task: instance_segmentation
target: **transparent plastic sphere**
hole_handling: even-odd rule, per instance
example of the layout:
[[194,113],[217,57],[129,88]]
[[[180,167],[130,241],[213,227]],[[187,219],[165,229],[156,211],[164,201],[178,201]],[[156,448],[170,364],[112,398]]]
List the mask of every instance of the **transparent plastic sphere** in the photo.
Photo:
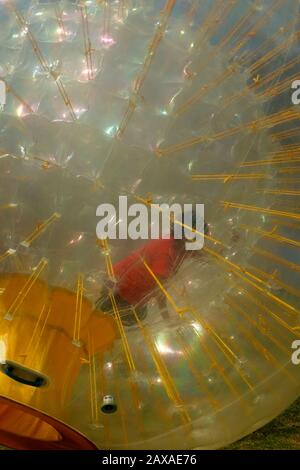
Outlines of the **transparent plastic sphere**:
[[[297,41],[298,1],[244,0],[231,1],[169,0],[46,1],[18,0],[0,3],[0,78],[6,85],[6,101],[0,114],[0,427],[3,444],[17,448],[206,449],[220,448],[261,427],[299,396],[300,367],[292,357],[300,340],[299,243],[299,107],[291,102],[293,80],[299,68]],[[105,287],[115,288],[110,267],[140,247],[145,240],[98,240],[96,233],[98,204],[106,203],[118,206],[119,196],[127,196],[129,203],[203,203],[209,229],[203,249],[193,257],[186,254],[178,272],[157,283],[146,303],[146,317],[131,326],[124,326],[117,307],[110,316],[95,305]],[[102,413],[105,402],[113,403],[113,412]]]

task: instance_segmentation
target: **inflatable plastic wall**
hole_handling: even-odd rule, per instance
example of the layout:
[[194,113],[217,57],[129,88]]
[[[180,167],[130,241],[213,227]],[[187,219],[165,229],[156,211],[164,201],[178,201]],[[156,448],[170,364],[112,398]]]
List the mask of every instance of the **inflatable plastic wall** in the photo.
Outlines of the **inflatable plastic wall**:
[[[162,449],[219,448],[255,430],[276,416],[299,395],[300,368],[296,353],[300,338],[300,254],[300,208],[299,201],[300,143],[297,83],[300,79],[299,28],[299,2],[295,0],[95,0],[78,1],[4,0],[0,1],[0,78],[6,92],[0,116],[0,444],[20,449]],[[204,246],[194,257],[187,254],[176,274],[162,281],[149,269],[155,289],[145,303],[146,315],[131,326],[124,325],[121,313],[111,292],[112,314],[107,314],[95,305],[108,281],[113,282],[113,266],[146,242],[142,240],[97,239],[97,206],[106,203],[118,206],[119,196],[127,196],[128,203],[204,203],[207,230]],[[157,299],[165,298],[165,308]]]

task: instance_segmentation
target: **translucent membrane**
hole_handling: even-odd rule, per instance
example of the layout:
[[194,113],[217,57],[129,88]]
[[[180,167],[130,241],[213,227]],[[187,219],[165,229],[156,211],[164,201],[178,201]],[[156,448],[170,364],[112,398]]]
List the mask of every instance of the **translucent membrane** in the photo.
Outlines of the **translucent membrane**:
[[[15,1],[0,3],[0,74],[6,85],[6,103],[0,117],[0,363],[13,365],[23,378],[47,377],[45,387],[31,386],[6,373],[0,373],[0,395],[49,417],[72,428],[100,448],[219,448],[262,426],[289,405],[299,394],[300,366],[292,363],[293,343],[300,338],[299,246],[300,242],[299,167],[300,155],[299,107],[292,102],[292,82],[299,78],[299,2],[295,0],[198,0]],[[147,303],[147,317],[130,328],[123,325],[122,312],[111,293],[112,316],[93,308],[106,280],[113,280],[113,265],[145,242],[141,240],[96,240],[96,207],[103,202],[118,205],[119,195],[128,195],[128,203],[205,203],[205,219],[209,226],[204,248],[192,258],[187,253],[178,273],[163,282],[148,268],[156,287]],[[36,437],[37,449],[59,440],[60,430],[37,420],[23,419],[22,435]],[[105,395],[112,395],[118,411],[106,415],[100,410]],[[157,293],[166,298],[168,317],[156,299]],[[5,420],[0,412],[0,428],[17,434]],[[28,440],[22,440],[15,446],[29,448]]]

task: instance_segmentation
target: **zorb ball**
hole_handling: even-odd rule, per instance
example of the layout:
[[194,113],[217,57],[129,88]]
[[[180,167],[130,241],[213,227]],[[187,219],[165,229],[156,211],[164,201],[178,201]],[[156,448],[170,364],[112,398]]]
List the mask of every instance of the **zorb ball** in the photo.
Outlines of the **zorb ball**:
[[[90,0],[82,1],[2,0],[0,4],[0,77],[4,95],[0,115],[0,443],[18,449],[211,449],[225,446],[264,425],[298,397],[300,380],[299,349],[300,334],[299,247],[299,78],[299,2],[295,0]],[[161,279],[147,266],[155,288],[143,301],[145,316],[126,327],[112,289],[107,290],[113,308],[110,315],[95,304],[107,287],[114,284],[114,265],[141,247],[145,240],[97,238],[98,205],[109,204],[117,209],[110,226],[119,226],[123,216],[118,213],[120,197],[127,198],[128,207],[139,202],[147,208],[164,204],[204,204],[204,218],[208,227],[203,248],[192,256],[186,251],[179,269],[167,279]]]

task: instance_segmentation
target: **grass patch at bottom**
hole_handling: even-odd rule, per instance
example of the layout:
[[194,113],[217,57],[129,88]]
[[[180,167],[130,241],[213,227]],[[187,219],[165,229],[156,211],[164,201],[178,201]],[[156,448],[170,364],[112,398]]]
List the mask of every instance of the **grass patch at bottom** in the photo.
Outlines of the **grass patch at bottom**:
[[300,397],[285,411],[269,423],[260,429],[225,448],[228,450],[300,450]]

